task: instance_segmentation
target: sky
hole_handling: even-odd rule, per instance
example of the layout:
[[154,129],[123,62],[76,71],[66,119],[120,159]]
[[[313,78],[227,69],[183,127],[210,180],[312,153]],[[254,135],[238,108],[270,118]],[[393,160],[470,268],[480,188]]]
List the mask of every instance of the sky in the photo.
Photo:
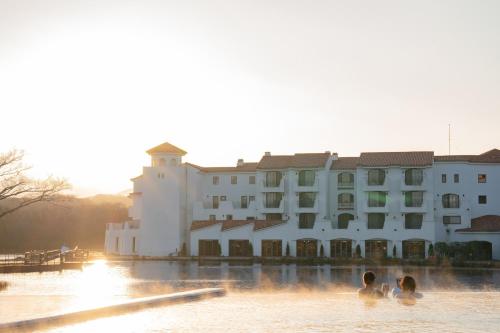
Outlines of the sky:
[[49,175],[67,178],[77,196],[119,192],[131,188],[130,178],[141,174],[142,167],[150,163],[145,150],[167,141],[187,151],[184,160],[203,166],[235,165],[238,158],[257,162],[266,150],[276,154],[331,151],[343,156],[355,156],[364,151],[434,150],[436,154],[448,154],[448,124],[451,124],[451,154],[476,154],[500,146],[500,1],[421,0],[417,1],[382,1],[208,0],[201,1],[128,0],[0,0],[0,153],[16,148],[24,151],[33,177],[43,178]]

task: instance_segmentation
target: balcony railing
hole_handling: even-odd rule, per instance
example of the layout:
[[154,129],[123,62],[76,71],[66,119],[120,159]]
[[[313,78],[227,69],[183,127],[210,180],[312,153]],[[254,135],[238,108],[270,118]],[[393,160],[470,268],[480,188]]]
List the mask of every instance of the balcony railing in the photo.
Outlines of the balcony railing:
[[354,182],[345,182],[341,183],[338,183],[337,188],[341,189],[354,188]]
[[354,208],[354,202],[341,202],[343,203],[338,203],[338,209],[345,210],[353,210]]

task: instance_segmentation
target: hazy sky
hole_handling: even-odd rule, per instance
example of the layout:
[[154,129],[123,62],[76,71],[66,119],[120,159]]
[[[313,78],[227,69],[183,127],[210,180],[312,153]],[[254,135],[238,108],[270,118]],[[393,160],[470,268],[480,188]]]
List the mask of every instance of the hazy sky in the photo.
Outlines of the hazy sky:
[[117,192],[131,187],[130,178],[141,173],[141,167],[149,163],[145,150],[166,140],[188,151],[185,160],[202,165],[234,165],[238,158],[256,162],[266,150],[277,153],[336,151],[342,156],[356,155],[363,151],[432,150],[439,154],[448,153],[448,122],[452,127],[452,154],[479,153],[500,145],[500,1],[400,1],[250,1],[145,1],[75,0],[45,1],[0,0],[0,152],[13,148],[24,149],[35,176],[41,177],[51,174],[68,178],[79,194]]

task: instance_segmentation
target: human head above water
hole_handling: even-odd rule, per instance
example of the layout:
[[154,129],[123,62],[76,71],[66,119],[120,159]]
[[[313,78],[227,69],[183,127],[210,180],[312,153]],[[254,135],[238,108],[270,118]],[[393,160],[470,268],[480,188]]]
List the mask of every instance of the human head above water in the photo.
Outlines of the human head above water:
[[401,279],[400,286],[402,291],[413,292],[415,292],[416,287],[416,283],[413,277],[408,275],[406,275]]
[[371,271],[366,271],[363,275],[363,282],[365,286],[368,286],[373,284],[375,280],[375,274]]

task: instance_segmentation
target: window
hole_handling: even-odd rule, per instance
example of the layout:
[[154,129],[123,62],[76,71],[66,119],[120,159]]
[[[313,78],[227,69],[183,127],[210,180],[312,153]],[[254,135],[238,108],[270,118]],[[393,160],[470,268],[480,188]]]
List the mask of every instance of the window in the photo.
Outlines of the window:
[[368,192],[368,207],[385,207],[387,194],[386,192],[377,191],[375,192]]
[[232,220],[233,218],[234,217],[230,214],[227,214],[226,216],[226,220]]
[[485,195],[479,195],[478,198],[478,203],[481,204],[487,204],[487,196]]
[[385,220],[385,214],[381,213],[369,213],[368,216],[368,229],[383,229]]
[[272,171],[270,172],[266,172],[265,187],[279,187],[282,177],[282,173],[278,171]]
[[215,221],[216,219],[216,215],[211,215],[213,214],[209,215],[209,220],[211,221]]
[[220,201],[226,201],[227,200],[226,196],[220,196]]
[[315,181],[315,171],[311,170],[300,170],[298,176],[298,185],[301,186],[313,186]]
[[441,179],[442,183],[446,183],[447,181],[447,179],[446,174],[442,174],[442,175]]
[[159,166],[162,167],[166,166],[166,162],[164,158],[160,158],[159,162]]
[[405,171],[405,185],[416,186],[421,185],[423,181],[423,170],[421,169],[409,169]]
[[377,259],[384,258],[387,256],[387,251],[388,245],[386,240],[366,240],[365,243],[365,257],[368,258],[373,258]]
[[198,242],[199,256],[219,256],[220,254],[220,248],[219,241],[217,240],[210,240],[200,239]]
[[408,213],[410,214],[405,214],[405,229],[421,229],[422,227],[423,218],[423,214],[422,214]]
[[219,183],[219,176],[213,176],[213,185],[218,185]]
[[485,174],[478,174],[478,183],[486,183],[487,181],[487,175]]
[[135,253],[136,251],[136,237],[132,237],[132,252]]
[[315,198],[316,194],[313,192],[300,192],[299,195],[299,208],[310,208],[314,207],[315,202]]
[[237,184],[237,176],[231,176],[231,184]]
[[278,213],[269,213],[271,214],[266,214],[266,220],[269,221],[281,221],[282,219],[282,214]]
[[311,213],[302,213],[300,214],[299,215],[299,228],[302,229],[311,229],[314,227],[315,219],[315,214]]
[[443,224],[461,224],[461,216],[443,216]]
[[405,206],[408,207],[422,207],[423,203],[423,197],[424,193],[420,191],[408,191],[410,192],[405,192]]
[[343,187],[350,188],[354,186],[354,176],[352,173],[344,172],[342,173],[340,173],[337,177],[338,184],[337,186],[341,188]]
[[282,241],[280,240],[262,240],[261,242],[262,256],[265,257],[277,257],[282,256]]
[[382,169],[374,169],[368,171],[368,185],[372,186],[375,185],[383,185],[385,180],[385,171]]
[[253,216],[250,216],[246,217],[246,220],[255,220],[255,217]]
[[266,193],[265,207],[268,208],[279,208],[281,203],[283,194],[279,192],[270,192]]
[[445,194],[444,196],[443,194],[442,200],[443,208],[459,208],[460,206],[460,200],[459,195],[455,194]]
[[218,196],[213,196],[212,199],[212,208],[214,209],[218,209],[219,207],[219,200]]
[[248,208],[248,197],[246,196],[241,196],[241,208]]
[[349,258],[352,257],[352,240],[331,240],[330,243],[330,251],[331,257]]
[[116,237],[115,242],[115,251],[118,252],[119,250],[119,237]]
[[454,174],[454,183],[459,183],[459,174]]
[[312,240],[308,239],[306,240],[297,240],[296,243],[296,256],[299,257],[317,257],[317,251],[318,247],[317,244],[317,240]]
[[349,221],[354,220],[354,216],[351,214],[344,213],[338,215],[338,229],[347,229],[348,227]]
[[342,193],[338,195],[338,208],[341,209],[353,209],[354,207],[354,195],[350,193]]
[[254,175],[250,175],[252,176],[249,176],[249,184],[255,184],[256,182],[256,177]]
[[176,166],[177,164],[177,160],[174,158],[173,157],[170,161],[170,165],[172,166]]
[[249,202],[255,201],[255,196],[249,196]]

